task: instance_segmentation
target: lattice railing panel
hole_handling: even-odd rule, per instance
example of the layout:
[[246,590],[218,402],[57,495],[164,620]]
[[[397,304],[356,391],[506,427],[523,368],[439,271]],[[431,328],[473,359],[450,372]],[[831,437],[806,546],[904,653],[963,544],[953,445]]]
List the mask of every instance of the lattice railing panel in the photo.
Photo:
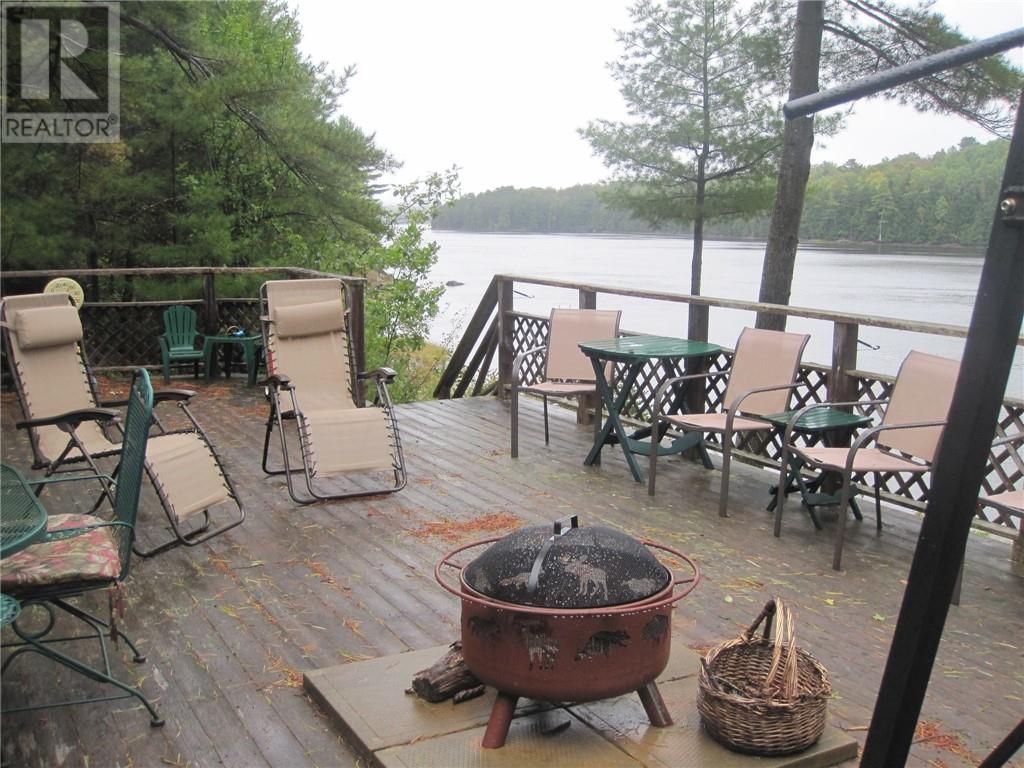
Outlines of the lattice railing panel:
[[[516,315],[513,330],[513,337],[515,354],[546,345],[549,326],[549,320],[545,318],[539,318],[523,315]],[[531,385],[542,380],[546,359],[546,354],[542,352],[527,359],[520,371],[520,385]]]
[[[1020,487],[1024,482],[1024,465],[1021,461],[1019,444],[995,448],[989,458],[982,493],[991,494]],[[623,411],[624,417],[638,423],[650,423],[653,403],[658,388],[669,376],[659,365],[652,363],[642,367],[632,392],[627,398]],[[878,480],[883,494],[892,501],[919,508],[927,501],[929,474],[914,476],[884,473]],[[791,402],[792,410],[827,401],[829,368],[819,365],[802,365],[798,374],[799,385]],[[870,400],[888,400],[895,380],[891,377],[874,374],[867,376],[858,371],[855,399],[866,403],[856,408],[857,412],[874,417],[877,424],[884,414],[880,406],[867,404]],[[781,456],[781,434],[773,432],[737,436],[734,448],[753,460],[776,466]],[[723,374],[731,364],[733,351],[723,349],[709,364],[709,376],[705,379],[704,404],[708,411],[721,410],[728,379]],[[547,337],[548,319],[516,314],[514,353],[544,345]],[[997,437],[1024,432],[1024,404],[1007,400],[1001,408]],[[1019,527],[1022,521],[1000,513],[992,507],[979,507],[977,517],[1004,526]],[[543,369],[543,355],[537,355],[523,367],[523,380],[531,383],[540,379]],[[611,382],[614,393],[619,394],[624,368],[620,363],[614,367]],[[708,442],[713,444],[718,441],[712,436]],[[795,439],[799,442],[805,439],[797,434]]]
[[236,326],[242,329],[249,335],[257,335],[261,333],[259,300],[255,299],[224,299],[217,302],[219,327],[225,329],[230,326]]
[[[157,337],[163,332],[163,314],[168,304],[112,303],[108,304],[86,304],[80,309],[85,345],[91,367],[96,369],[136,367],[144,366],[155,367],[162,363]],[[260,334],[258,299],[228,299],[218,301],[218,325],[221,330],[234,324],[252,334]],[[201,330],[207,324],[202,302],[193,300],[176,302],[190,306],[198,314],[197,325]]]
[[[990,453],[982,488],[982,495],[991,495],[1024,487],[1024,459],[1021,454],[1024,449],[1024,403],[1003,401],[997,424],[996,439],[1008,436],[1022,435],[1021,439],[994,447]],[[990,506],[981,505],[977,513],[980,518],[996,524],[1020,528],[1024,523],[1019,517],[1011,516]]]
[[92,368],[109,368],[135,366],[159,365],[161,360],[157,336],[163,332],[163,312],[167,307],[141,304],[118,304],[114,305],[86,305],[80,308],[84,334],[84,343]]

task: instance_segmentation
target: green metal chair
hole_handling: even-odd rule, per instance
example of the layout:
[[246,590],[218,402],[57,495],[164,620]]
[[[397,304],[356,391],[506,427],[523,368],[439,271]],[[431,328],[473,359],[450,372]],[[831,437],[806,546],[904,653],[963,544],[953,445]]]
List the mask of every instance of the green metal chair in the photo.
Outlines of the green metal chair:
[[[52,514],[48,517],[46,538],[0,561],[0,588],[5,596],[16,599],[26,609],[38,605],[49,617],[41,631],[22,628],[16,619],[11,626],[21,640],[3,647],[13,649],[0,668],[4,674],[14,660],[27,653],[36,653],[92,680],[114,686],[121,692],[107,696],[82,698],[4,709],[4,713],[119,699],[132,697],[140,701],[149,712],[152,727],[164,724],[151,702],[136,688],[113,677],[105,637],[124,639],[138,664],[145,661],[133,642],[121,633],[114,620],[114,600],[109,623],[67,601],[87,592],[104,588],[118,591],[128,575],[153,403],[153,391],[147,372],[141,369],[136,372],[129,399],[114,502],[115,514],[111,521],[103,521],[93,515],[73,514]],[[55,648],[57,643],[95,639],[99,643],[103,666],[92,666]],[[90,632],[78,635],[48,636],[56,623],[55,608],[89,626]],[[19,495],[15,484],[4,482],[4,507],[33,496],[27,482]],[[58,478],[56,482],[80,479],[76,478]]]
[[204,346],[196,347],[196,340],[203,335],[197,331],[197,314],[190,308],[183,305],[177,305],[167,309],[163,314],[164,332],[158,338],[161,352],[164,382],[170,383],[170,366],[192,363],[195,378],[199,377],[199,364],[204,358]]

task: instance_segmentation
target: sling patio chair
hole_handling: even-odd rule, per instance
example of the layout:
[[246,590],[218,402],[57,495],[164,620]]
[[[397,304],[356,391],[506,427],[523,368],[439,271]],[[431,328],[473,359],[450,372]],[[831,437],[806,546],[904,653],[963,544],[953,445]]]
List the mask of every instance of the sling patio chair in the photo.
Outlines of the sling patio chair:
[[[137,370],[128,399],[112,520],[104,521],[91,514],[48,514],[44,539],[0,561],[0,588],[8,601],[16,600],[23,612],[37,606],[48,615],[44,629],[22,628],[14,618],[12,626],[20,641],[4,645],[4,650],[12,649],[1,664],[4,675],[14,660],[29,652],[42,656],[90,679],[120,689],[120,693],[107,696],[67,700],[2,709],[5,713],[135,697],[148,711],[152,726],[164,725],[153,704],[137,688],[113,677],[105,638],[123,639],[131,650],[136,664],[146,661],[132,641],[115,624],[116,605],[124,601],[121,595],[111,594],[109,622],[103,620],[79,606],[68,601],[84,593],[105,588],[118,593],[129,572],[146,449],[154,396],[147,372]],[[10,516],[21,504],[39,504],[29,485],[13,468],[3,465],[3,506]],[[103,664],[100,668],[59,650],[57,646],[68,641],[97,640]],[[55,609],[89,626],[86,634],[50,636],[56,621]],[[77,481],[85,478],[63,477],[48,481]],[[39,686],[51,692],[54,686]]]
[[[46,475],[81,470],[80,463],[86,462],[94,477],[104,478],[95,460],[120,455],[121,445],[110,437],[116,437],[115,409],[126,402],[99,402],[82,344],[83,330],[78,313],[66,294],[32,294],[8,296],[0,304],[0,325],[24,418],[16,426],[28,429],[36,469],[45,469]],[[166,514],[173,536],[145,550],[136,537],[136,554],[147,557],[180,544],[194,546],[243,522],[245,510],[211,443],[188,407],[194,392],[183,390],[164,390],[155,394],[155,402],[176,402],[189,424],[188,428],[167,430],[154,413],[152,443],[147,452],[145,468]],[[92,511],[97,511],[105,498],[113,502],[112,483],[101,479],[102,493]],[[214,526],[214,511],[220,523]]]
[[[387,385],[394,380],[395,372],[387,367],[356,374],[349,338],[344,282],[335,278],[266,281],[261,289],[261,317],[267,361],[270,410],[267,420],[262,462],[264,473],[285,476],[290,497],[298,504],[400,491],[405,486],[407,477],[399,431]],[[359,408],[356,395],[361,380],[375,383],[374,404]],[[271,435],[276,426],[280,440],[281,464],[271,467],[270,452]],[[296,434],[301,467],[294,467],[288,444],[288,432]],[[304,474],[305,493],[294,482],[294,474]],[[345,476],[344,487],[335,482],[329,489],[326,480]],[[286,428],[286,422],[294,422],[295,428]]]
[[[523,392],[541,395],[543,400],[545,446],[549,443],[548,397],[581,397],[598,393],[593,365],[577,346],[582,342],[617,338],[621,314],[620,310],[573,309],[552,309],[550,317],[547,344],[519,353],[513,361],[510,401],[511,423],[511,458],[518,458],[519,393]],[[521,384],[523,364],[530,358],[543,353],[545,357],[541,381],[528,385]],[[601,428],[601,400],[595,397],[595,435]]]
[[[1013,517],[1024,519],[1024,488],[1013,488],[988,495],[980,495],[979,502],[983,505],[987,505],[993,507],[1002,515],[1008,518]],[[1019,445],[1024,442],[1024,433],[1013,433],[996,440],[992,444],[993,448],[1012,444]],[[1018,449],[1008,451],[1009,457],[1015,465],[1018,478],[1024,475],[1024,465]]]
[[809,335],[751,328],[747,327],[740,333],[731,366],[725,373],[727,384],[722,400],[722,412],[664,414],[667,400],[680,383],[717,375],[709,373],[690,374],[668,379],[659,386],[653,403],[652,444],[649,456],[648,494],[655,494],[656,468],[659,453],[675,452],[676,448],[659,451],[656,436],[664,436],[666,427],[683,432],[680,443],[695,434],[702,437],[698,447],[705,467],[712,469],[703,434],[721,435],[722,475],[718,515],[727,517],[727,508],[733,438],[736,433],[770,430],[775,427],[762,416],[785,411],[793,391],[798,385],[796,378],[803,351],[809,339]]
[[164,382],[170,383],[170,370],[171,366],[192,363],[194,377],[198,379],[198,369],[200,361],[204,360],[205,346],[196,347],[196,340],[202,336],[197,329],[197,315],[191,308],[183,305],[176,305],[165,310],[163,314],[164,333],[158,337],[161,354]]
[[[888,399],[840,403],[821,403],[805,407],[793,414],[783,436],[780,477],[785,481],[789,452],[795,452],[813,469],[840,473],[842,481],[839,497],[838,520],[832,568],[840,571],[849,502],[855,492],[853,481],[855,475],[875,473],[876,482],[874,488],[877,531],[882,530],[879,475],[898,473],[924,474],[929,471],[939,446],[960,368],[959,362],[913,350],[902,363]],[[799,446],[792,443],[793,426],[804,415],[818,407],[884,406],[884,415],[879,425],[861,432],[849,447]],[[785,494],[780,492],[775,511],[775,535],[780,536]]]

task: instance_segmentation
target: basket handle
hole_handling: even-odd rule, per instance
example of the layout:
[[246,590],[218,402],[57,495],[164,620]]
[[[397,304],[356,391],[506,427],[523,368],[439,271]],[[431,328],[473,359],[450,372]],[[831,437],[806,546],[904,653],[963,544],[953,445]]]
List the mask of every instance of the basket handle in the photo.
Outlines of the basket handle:
[[[797,657],[797,649],[792,611],[781,598],[774,596],[766,604],[759,615],[743,635],[747,642],[751,641],[759,626],[764,623],[763,638],[771,639],[773,620],[777,618],[774,636],[772,654],[772,661],[762,689],[767,699],[771,699],[775,693],[781,693],[787,700],[791,700],[796,694],[798,678]],[[779,680],[781,672],[781,687]]]

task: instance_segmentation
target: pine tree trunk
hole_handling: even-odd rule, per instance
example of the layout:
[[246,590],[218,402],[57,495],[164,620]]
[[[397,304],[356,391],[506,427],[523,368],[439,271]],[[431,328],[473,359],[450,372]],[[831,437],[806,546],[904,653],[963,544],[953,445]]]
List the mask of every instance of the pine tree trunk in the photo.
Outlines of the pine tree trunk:
[[[763,264],[759,302],[789,305],[795,260],[799,239],[799,230],[810,167],[810,158],[814,140],[813,117],[802,117],[785,123],[776,194]],[[797,11],[793,60],[791,66],[789,100],[817,92],[822,35],[824,22],[824,3],[814,0],[800,0]],[[758,328],[785,330],[786,316],[760,312],[755,323]]]
[[[692,253],[690,291],[691,295],[701,295],[703,239],[704,221],[705,184],[704,177],[705,160],[702,156],[698,162],[698,175],[696,187],[695,210],[693,229],[693,248]],[[698,341],[708,341],[708,307],[689,304],[688,309],[688,327],[687,338]]]
[[[694,219],[693,234],[693,249],[692,254],[690,294],[695,295],[701,295],[701,283],[704,221],[703,214],[699,209]],[[707,307],[690,304],[688,308],[688,329],[687,338],[699,341],[707,341],[708,335],[708,314]]]

